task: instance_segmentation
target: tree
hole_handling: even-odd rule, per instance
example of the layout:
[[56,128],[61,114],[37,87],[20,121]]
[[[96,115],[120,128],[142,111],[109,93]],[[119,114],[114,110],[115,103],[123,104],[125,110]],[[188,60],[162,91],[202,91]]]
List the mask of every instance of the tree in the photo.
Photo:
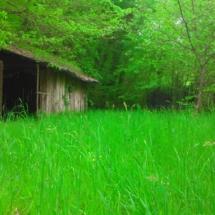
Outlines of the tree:
[[111,37],[112,33],[122,27],[122,17],[124,17],[128,11],[122,10],[107,0],[78,1],[70,0],[57,1],[53,0],[43,0],[35,1],[37,0],[23,1],[25,0],[18,1],[15,0],[11,1],[5,1],[0,7],[3,10],[2,15],[6,16],[11,26],[5,25],[4,28],[6,32],[16,35],[11,42],[15,44],[26,44],[40,48],[46,49],[50,53],[58,54],[69,59],[75,59],[77,51],[80,53],[85,44],[94,39],[98,39],[102,37]]
[[[181,69],[182,55],[181,48],[174,44],[168,43],[161,33],[159,28],[159,21],[156,10],[157,5],[155,1],[149,1],[147,2],[139,1],[135,8],[135,12],[130,23],[130,29],[124,36],[121,41],[123,45],[124,49],[123,48],[124,55],[115,73],[119,73],[122,74],[124,80],[122,84],[120,98],[128,100],[132,104],[138,103],[142,106],[148,105],[151,95],[156,90],[158,90],[162,93],[168,94],[168,98],[166,97],[162,103],[164,105],[171,101],[175,105],[177,100],[183,99],[183,87],[181,87],[181,92],[176,92],[179,86],[184,86],[187,78],[184,69]],[[177,50],[176,54],[172,54],[173,49]],[[171,93],[174,98],[171,100]],[[163,28],[162,31],[168,31]]]
[[183,24],[186,31],[186,34],[189,46],[185,45],[194,55],[199,66],[199,71],[200,75],[198,97],[196,107],[196,113],[199,113],[202,101],[202,95],[204,87],[205,77],[205,73],[209,71],[209,64],[215,55],[215,43],[214,41],[215,37],[214,32],[215,34],[215,24],[214,20],[215,16],[214,14],[215,10],[215,3],[210,1],[198,2],[191,0],[192,9],[191,10],[192,14],[187,15],[184,11],[183,4],[182,0],[177,1],[182,21]]
[[[187,52],[189,56],[189,59],[184,58],[184,64],[189,64],[193,71],[194,79],[198,79],[198,92],[196,104],[196,108],[195,112],[198,114],[202,104],[202,97],[205,87],[205,77],[209,72],[211,68],[211,64],[214,60],[215,52],[214,32],[215,26],[214,18],[215,20],[215,2],[208,0],[204,1],[184,0],[177,0],[176,2],[172,1],[161,1],[157,3],[156,12],[156,23],[155,30],[161,34],[166,41],[172,42],[178,45],[183,48],[183,53]],[[199,73],[195,74],[195,69],[197,69]],[[192,65],[189,63],[192,62]],[[175,55],[175,49],[174,52]]]

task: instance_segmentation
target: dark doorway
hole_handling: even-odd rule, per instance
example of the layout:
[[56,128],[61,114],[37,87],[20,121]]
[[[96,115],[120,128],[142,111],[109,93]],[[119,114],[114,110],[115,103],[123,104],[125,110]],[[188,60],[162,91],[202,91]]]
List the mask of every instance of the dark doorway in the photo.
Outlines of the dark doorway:
[[3,75],[2,104],[3,114],[9,112],[7,111],[12,111],[16,112],[25,110],[26,112],[31,113],[36,112],[36,63],[33,61],[26,58],[21,57],[18,55],[1,52],[0,54],[0,58],[3,62]]
[[30,113],[32,113],[36,111],[36,78],[33,74],[27,73],[22,71],[17,73],[5,72],[5,70],[3,74],[7,73],[3,77],[3,107],[4,111],[10,111],[19,107],[25,108]]

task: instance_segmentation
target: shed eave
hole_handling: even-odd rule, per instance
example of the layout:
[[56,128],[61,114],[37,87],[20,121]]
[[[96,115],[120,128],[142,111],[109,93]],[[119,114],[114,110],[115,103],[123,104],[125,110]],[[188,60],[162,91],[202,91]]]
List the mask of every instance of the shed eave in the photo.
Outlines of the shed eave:
[[38,63],[38,64],[42,64],[45,63],[47,67],[52,67],[48,65],[55,65],[53,66],[60,70],[61,70],[78,79],[85,82],[98,83],[98,80],[95,79],[84,75],[74,71],[73,70],[62,65],[61,65],[48,61],[41,57],[36,57],[36,56],[33,52],[22,49],[15,46],[8,46],[7,49],[3,50],[4,51],[19,55],[30,60],[32,60]]

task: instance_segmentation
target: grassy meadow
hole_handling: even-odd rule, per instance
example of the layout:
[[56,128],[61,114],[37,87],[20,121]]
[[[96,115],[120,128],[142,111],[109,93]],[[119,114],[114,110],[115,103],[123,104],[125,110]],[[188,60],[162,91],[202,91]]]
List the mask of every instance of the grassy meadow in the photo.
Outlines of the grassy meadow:
[[215,214],[215,114],[203,113],[197,116],[193,117],[192,113],[186,112],[112,111],[91,111],[84,113],[64,113],[48,116],[42,115],[38,120],[30,117],[13,121],[0,122],[0,214],[5,215],[37,215],[61,214],[68,215],[193,215],[210,215]]

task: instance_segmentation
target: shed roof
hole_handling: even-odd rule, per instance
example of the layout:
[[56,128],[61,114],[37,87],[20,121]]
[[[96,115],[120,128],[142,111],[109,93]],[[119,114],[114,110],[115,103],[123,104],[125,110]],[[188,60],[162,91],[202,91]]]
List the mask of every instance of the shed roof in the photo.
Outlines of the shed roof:
[[82,74],[81,73],[79,69],[73,66],[69,65],[64,65],[66,64],[59,62],[62,60],[56,56],[52,55],[48,55],[41,57],[39,53],[37,57],[37,55],[31,51],[26,50],[15,46],[7,46],[6,51],[12,53],[16,54],[23,57],[36,61],[40,63],[44,63],[48,65],[46,66],[53,66],[58,68],[58,69],[68,73],[70,75],[76,78],[85,82],[93,82],[97,83],[99,81],[95,79]]

